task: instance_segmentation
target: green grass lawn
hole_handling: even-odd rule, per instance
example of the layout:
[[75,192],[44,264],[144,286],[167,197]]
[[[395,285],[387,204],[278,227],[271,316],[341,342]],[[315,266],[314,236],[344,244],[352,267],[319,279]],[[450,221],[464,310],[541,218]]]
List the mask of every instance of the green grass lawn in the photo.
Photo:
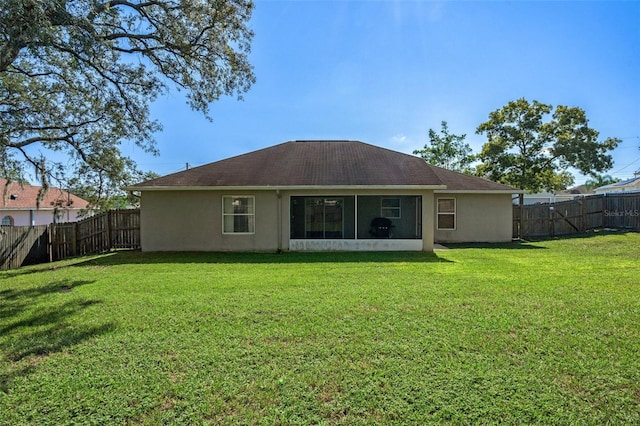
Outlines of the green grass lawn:
[[0,273],[0,424],[315,424],[534,423],[567,424],[640,423],[640,234],[631,233],[518,244],[458,247],[432,254],[410,253],[161,254],[119,252]]

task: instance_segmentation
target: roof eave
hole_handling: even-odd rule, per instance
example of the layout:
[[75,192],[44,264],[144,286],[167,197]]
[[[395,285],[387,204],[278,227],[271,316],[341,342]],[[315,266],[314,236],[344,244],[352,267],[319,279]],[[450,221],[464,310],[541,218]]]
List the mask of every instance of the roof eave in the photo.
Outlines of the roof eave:
[[482,189],[473,190],[475,189],[454,190],[445,189],[441,190],[435,190],[435,194],[444,193],[451,194],[449,193],[468,194],[522,194],[526,192],[518,189],[496,189],[492,190]]
[[153,186],[135,187],[137,186],[124,187],[123,190],[130,191],[224,191],[281,190],[316,190],[320,189],[335,190],[342,190],[383,189],[412,190],[441,190],[446,189],[446,185],[280,185],[276,186]]

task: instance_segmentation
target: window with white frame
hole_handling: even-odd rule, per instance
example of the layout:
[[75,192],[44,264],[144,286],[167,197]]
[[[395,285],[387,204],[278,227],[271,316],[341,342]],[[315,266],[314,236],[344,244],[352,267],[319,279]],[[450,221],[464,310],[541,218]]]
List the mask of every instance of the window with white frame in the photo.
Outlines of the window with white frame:
[[439,198],[437,201],[437,230],[456,230],[456,198]]
[[401,219],[401,202],[400,198],[381,198],[381,203],[380,216],[391,219]]
[[251,196],[223,196],[223,233],[228,234],[253,234],[255,231],[255,197]]

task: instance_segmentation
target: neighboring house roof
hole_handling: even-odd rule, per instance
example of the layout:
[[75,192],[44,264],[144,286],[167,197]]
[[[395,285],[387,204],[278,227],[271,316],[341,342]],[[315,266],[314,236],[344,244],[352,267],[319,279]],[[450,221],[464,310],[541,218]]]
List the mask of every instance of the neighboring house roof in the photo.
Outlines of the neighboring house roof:
[[640,191],[640,177],[636,177],[630,179],[599,187],[594,190],[598,193],[601,193],[610,191],[614,192],[619,191]]
[[[585,185],[581,185],[555,192],[549,192],[545,191],[536,193],[525,193],[523,200],[525,205],[544,203],[555,203],[572,200],[579,197],[594,194],[595,192],[587,189]],[[514,204],[518,204],[518,200],[514,198]]]
[[38,204],[38,195],[41,187],[12,182],[7,185],[7,179],[0,179],[0,194],[4,194],[0,199],[0,210],[11,210],[52,209],[56,206],[67,209],[84,209],[88,207],[90,203],[83,199],[59,188],[51,187],[45,192],[42,198]]
[[558,192],[558,194],[567,194],[578,195],[595,194],[594,190],[588,188],[583,184]]
[[389,186],[416,186],[456,190],[520,192],[514,188],[479,178],[454,172],[430,165],[418,157],[355,141],[292,141],[176,173],[131,186],[128,190],[142,190],[214,187],[333,187],[368,186],[382,187]]

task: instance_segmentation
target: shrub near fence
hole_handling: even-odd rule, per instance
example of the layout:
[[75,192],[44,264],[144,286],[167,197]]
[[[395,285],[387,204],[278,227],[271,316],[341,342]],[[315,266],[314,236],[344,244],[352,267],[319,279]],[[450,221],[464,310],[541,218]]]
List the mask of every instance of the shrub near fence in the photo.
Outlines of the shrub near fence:
[[600,195],[589,196],[557,203],[526,205],[522,207],[522,224],[520,220],[520,206],[515,205],[513,209],[513,237],[550,237],[583,233],[595,229],[605,228],[640,231],[640,193],[632,193],[630,194]]
[[38,226],[16,227],[0,227],[0,269],[11,269],[30,264],[46,262],[52,260],[61,260],[69,257],[107,252],[113,249],[140,249],[140,210],[128,209],[126,210],[112,210],[88,218],[81,221]]

